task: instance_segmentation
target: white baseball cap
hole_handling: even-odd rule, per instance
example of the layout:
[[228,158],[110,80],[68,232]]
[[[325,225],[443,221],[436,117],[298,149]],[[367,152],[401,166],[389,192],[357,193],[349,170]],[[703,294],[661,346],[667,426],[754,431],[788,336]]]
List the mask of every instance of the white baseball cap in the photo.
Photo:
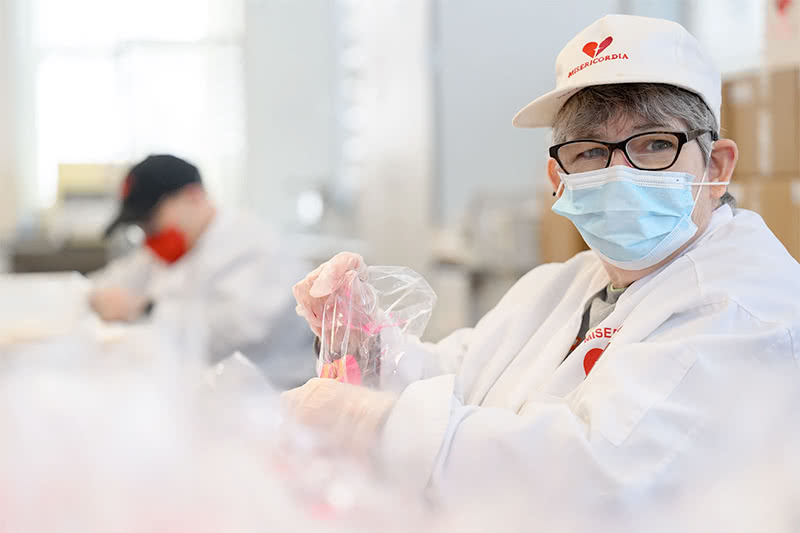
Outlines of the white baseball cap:
[[598,20],[583,30],[562,49],[556,60],[556,88],[525,106],[513,119],[514,127],[551,127],[558,112],[567,100],[582,88],[599,85],[642,82],[668,84],[688,90],[700,96],[713,113],[719,126],[721,98],[721,79],[720,74],[694,37],[678,23],[662,19],[625,15],[608,15]]

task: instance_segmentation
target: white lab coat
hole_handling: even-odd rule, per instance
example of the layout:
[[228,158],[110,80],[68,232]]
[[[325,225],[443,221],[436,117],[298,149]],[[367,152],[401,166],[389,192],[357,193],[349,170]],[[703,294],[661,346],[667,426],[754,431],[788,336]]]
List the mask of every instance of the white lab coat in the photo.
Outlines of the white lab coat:
[[[800,350],[800,267],[755,213],[723,206],[715,210],[708,230],[686,252],[660,270],[632,284],[620,298],[615,309],[562,364],[577,335],[586,303],[610,281],[594,252],[582,252],[565,263],[541,265],[522,278],[474,328],[459,331],[435,345],[424,344],[406,354],[405,372],[419,364],[416,379],[402,392],[385,425],[381,445],[387,468],[419,485],[437,488],[464,486],[495,474],[533,489],[539,497],[571,502],[572,508],[599,496],[638,502],[685,481],[693,449],[701,447],[697,435],[714,438],[707,429],[709,417],[715,416],[732,368],[791,378],[796,385]],[[590,350],[605,350],[587,377],[582,364]]]
[[[277,235],[251,214],[219,211],[207,229],[190,251],[175,264],[168,266],[143,247],[115,261],[91,276],[94,286],[123,286],[147,295],[156,303],[151,321],[182,330],[203,346],[211,360],[220,360],[238,350],[257,359],[259,349],[273,333],[273,325],[285,322],[284,316],[294,316],[291,287],[307,270],[307,265],[301,263],[279,240]],[[311,375],[314,363],[305,363],[312,337],[303,334],[303,359],[281,365],[282,371],[303,373],[300,382]],[[308,328],[298,319],[299,327],[292,331],[304,331]]]

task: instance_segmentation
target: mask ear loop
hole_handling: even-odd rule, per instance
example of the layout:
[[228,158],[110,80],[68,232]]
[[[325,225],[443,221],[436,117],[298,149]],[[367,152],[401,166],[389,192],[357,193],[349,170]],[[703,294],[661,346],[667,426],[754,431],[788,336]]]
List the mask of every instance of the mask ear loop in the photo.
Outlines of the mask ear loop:
[[706,163],[704,172],[700,182],[698,183],[692,183],[691,186],[697,186],[698,190],[697,194],[693,197],[693,205],[692,210],[689,215],[690,220],[696,207],[697,203],[700,193],[700,187],[705,186],[710,186],[727,185],[731,183],[730,181],[720,182],[706,182],[706,180],[710,166],[711,160],[711,152],[713,152],[713,148],[714,142],[712,142],[711,149]]
[[564,187],[564,183],[563,180],[561,180],[557,189],[557,191],[553,192],[553,196],[556,197],[560,194]]
[[693,199],[693,206],[691,211],[689,214],[689,219],[691,219],[694,211],[698,202],[699,197],[702,186],[706,184],[705,182],[708,172],[710,161],[710,154],[709,159],[707,164],[706,164],[704,172],[702,177],[700,183],[696,184],[693,183],[692,185],[696,185],[698,187],[697,192]]

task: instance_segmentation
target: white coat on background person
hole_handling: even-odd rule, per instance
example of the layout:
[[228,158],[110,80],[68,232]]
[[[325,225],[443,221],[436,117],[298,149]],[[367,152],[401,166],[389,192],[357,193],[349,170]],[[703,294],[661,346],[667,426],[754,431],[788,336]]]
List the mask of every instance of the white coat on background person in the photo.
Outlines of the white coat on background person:
[[[738,156],[734,141],[719,138],[720,76],[681,25],[663,20],[619,15],[602,18],[571,39],[557,59],[557,89],[526,106],[513,120],[518,127],[554,127],[554,145],[547,171],[557,199],[553,210],[570,217],[592,248],[563,263],[542,265],[523,277],[475,327],[456,332],[439,343],[410,346],[398,373],[409,380],[397,395],[317,378],[283,396],[287,408],[304,422],[333,430],[348,442],[360,438],[359,447],[375,447],[388,470],[440,493],[483,484],[495,474],[515,488],[526,486],[531,498],[520,498],[541,513],[590,513],[601,508],[620,524],[630,506],[658,505],[692,485],[696,468],[712,443],[725,445],[720,454],[747,446],[741,427],[718,427],[710,422],[729,416],[725,406],[742,396],[756,402],[765,394],[764,382],[749,383],[748,375],[765,375],[797,385],[800,353],[800,267],[755,212],[735,209],[726,190]],[[318,334],[322,304],[347,273],[365,268],[359,256],[342,253],[294,287],[299,311]],[[587,139],[593,142],[562,151],[560,144]],[[667,234],[652,233],[665,220],[671,224]],[[671,161],[657,161],[665,152],[675,155]]]
[[121,224],[138,223],[148,235],[144,245],[89,276],[94,286],[89,302],[104,320],[130,322],[144,319],[172,330],[180,343],[186,341],[187,350],[198,346],[211,361],[218,361],[237,351],[244,353],[260,366],[270,380],[279,387],[292,387],[313,375],[313,364],[300,355],[310,336],[300,329],[303,325],[301,320],[286,322],[287,313],[293,304],[289,287],[304,265],[289,253],[277,234],[252,214],[216,209],[202,186],[199,173],[193,165],[172,156],[151,156],[133,168],[125,183],[121,213],[106,233]]

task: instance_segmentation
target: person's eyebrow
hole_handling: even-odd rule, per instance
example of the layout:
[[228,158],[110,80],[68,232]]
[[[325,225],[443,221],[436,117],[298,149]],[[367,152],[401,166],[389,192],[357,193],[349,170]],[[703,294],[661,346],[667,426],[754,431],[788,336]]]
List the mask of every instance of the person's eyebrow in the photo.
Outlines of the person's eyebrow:
[[669,125],[661,123],[644,123],[646,124],[636,125],[632,131],[638,132],[651,131],[673,131],[676,129],[674,125]]
[[[637,124],[633,129],[633,135],[650,131],[678,131],[679,129],[674,126],[661,123],[644,123],[642,124]],[[583,133],[575,139],[581,139],[602,140],[603,137],[598,130],[590,130]]]

